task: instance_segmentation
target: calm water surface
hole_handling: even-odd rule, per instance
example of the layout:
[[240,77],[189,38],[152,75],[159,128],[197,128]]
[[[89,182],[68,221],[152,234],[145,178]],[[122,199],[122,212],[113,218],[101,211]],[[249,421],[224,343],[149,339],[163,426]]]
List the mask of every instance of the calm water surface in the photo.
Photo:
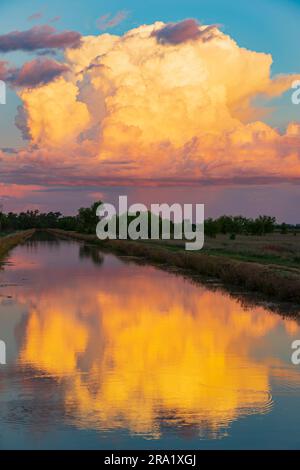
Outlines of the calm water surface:
[[7,264],[0,273],[0,339],[7,343],[7,366],[0,366],[0,448],[24,448],[35,449],[58,448],[78,449],[169,448],[221,449],[256,448],[300,448],[300,368],[291,364],[291,341],[300,338],[300,326],[296,320],[286,319],[261,307],[249,308],[223,292],[210,290],[185,279],[149,266],[141,266],[107,254],[102,254],[76,242],[53,240],[44,241],[32,240],[12,251]]

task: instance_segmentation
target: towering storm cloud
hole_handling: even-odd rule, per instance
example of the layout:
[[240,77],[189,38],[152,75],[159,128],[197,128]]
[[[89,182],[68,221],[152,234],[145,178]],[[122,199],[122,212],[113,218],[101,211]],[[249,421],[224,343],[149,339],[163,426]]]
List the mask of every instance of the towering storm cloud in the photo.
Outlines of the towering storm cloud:
[[[66,49],[62,66],[46,63],[45,70],[38,68],[34,62],[24,70],[26,77],[19,95],[23,103],[23,126],[31,138],[29,151],[25,149],[15,156],[1,158],[11,174],[17,176],[22,166],[31,161],[35,184],[44,176],[47,166],[49,179],[63,183],[98,181],[104,176],[110,183],[135,179],[147,180],[192,181],[228,180],[235,181],[291,179],[300,177],[299,145],[300,141],[300,127],[292,122],[283,134],[263,122],[263,109],[254,104],[254,98],[261,95],[271,98],[279,96],[290,87],[296,76],[281,76],[272,79],[270,73],[272,62],[272,55],[250,51],[241,47],[231,38],[220,31],[216,25],[202,26],[194,20],[186,20],[176,24],[157,23],[138,27],[121,36],[107,34],[83,37],[79,46]],[[32,69],[32,74],[52,77],[48,84],[39,78],[37,87],[26,87]]]

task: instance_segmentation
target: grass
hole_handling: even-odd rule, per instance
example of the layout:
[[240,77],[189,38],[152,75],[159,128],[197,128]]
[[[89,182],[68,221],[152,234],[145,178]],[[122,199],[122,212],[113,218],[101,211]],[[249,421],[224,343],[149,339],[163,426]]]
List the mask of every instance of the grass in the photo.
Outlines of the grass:
[[152,242],[148,241],[110,240],[103,242],[99,241],[96,236],[58,230],[52,230],[56,234],[90,242],[123,255],[138,257],[162,266],[179,268],[179,269],[219,279],[225,284],[239,286],[247,290],[264,294],[275,300],[300,303],[300,265],[293,259],[298,256],[300,238],[289,235],[276,234],[266,237],[239,237],[235,240],[231,240],[227,237],[222,236],[217,239],[207,239],[205,247],[201,252],[188,252],[184,250],[183,242],[165,241]]
[[34,230],[28,230],[24,231],[7,235],[0,236],[0,260],[2,261],[3,259],[12,248],[26,240],[29,237],[33,234]]
[[219,236],[215,239],[211,239],[207,238],[205,251],[215,254],[221,254],[238,259],[253,261],[263,262],[267,264],[276,264],[284,266],[288,266],[300,268],[300,235],[286,234],[281,234],[277,232],[266,236],[237,236],[234,241],[223,235]]
[[[231,240],[229,235],[219,235],[215,238],[206,237],[205,242],[205,246],[201,252],[207,254],[218,256],[225,256],[230,258],[244,261],[255,262],[266,264],[274,264],[293,267],[300,268],[300,233],[297,237],[291,234],[286,235],[276,233],[265,236],[249,236],[237,235],[235,240]],[[167,246],[172,250],[184,249],[184,241],[164,241],[150,242],[163,246]]]

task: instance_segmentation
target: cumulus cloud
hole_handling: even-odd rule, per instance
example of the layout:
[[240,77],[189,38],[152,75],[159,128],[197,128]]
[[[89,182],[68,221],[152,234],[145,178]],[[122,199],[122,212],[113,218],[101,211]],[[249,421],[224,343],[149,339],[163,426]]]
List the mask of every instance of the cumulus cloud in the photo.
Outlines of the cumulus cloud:
[[121,23],[122,21],[126,19],[128,15],[127,11],[123,10],[118,12],[113,16],[110,14],[106,14],[101,16],[97,21],[97,25],[99,29],[103,31],[114,27]]
[[[7,157],[1,154],[2,181],[29,181],[33,184],[44,182],[48,184],[133,184],[138,180],[144,184],[192,184],[199,182],[218,184],[231,181],[236,184],[300,179],[300,126],[290,123],[286,131],[282,133],[261,121],[259,117],[262,111],[254,100],[258,95],[279,96],[291,86],[295,76],[283,76],[271,78],[272,55],[252,51],[239,47],[237,43],[214,26],[197,26],[200,33],[208,29],[210,40],[203,40],[205,33],[191,37],[187,32],[194,29],[178,29],[170,33],[170,26],[159,22],[134,29],[121,36],[107,34],[83,37],[80,47],[66,50],[64,60],[69,72],[60,76],[54,81],[36,88],[19,90],[23,108],[20,127],[24,128],[26,119],[26,134],[30,136],[29,147]],[[168,41],[159,39],[159,34],[168,27]]]
[[46,25],[41,26],[36,26],[26,31],[14,31],[0,36],[0,52],[5,53],[18,50],[25,51],[33,51],[41,49],[51,49],[55,48],[59,49],[74,48],[79,47],[81,38],[80,32],[70,31],[57,32],[52,26]]

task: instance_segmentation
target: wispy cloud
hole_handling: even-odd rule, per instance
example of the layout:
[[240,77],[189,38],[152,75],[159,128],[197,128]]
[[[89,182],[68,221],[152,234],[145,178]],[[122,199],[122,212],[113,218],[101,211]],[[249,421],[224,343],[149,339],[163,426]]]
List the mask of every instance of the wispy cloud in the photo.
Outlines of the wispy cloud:
[[194,19],[187,19],[177,23],[170,23],[164,26],[160,29],[153,32],[153,36],[155,36],[160,43],[167,44],[171,44],[175,45],[191,40],[202,40],[202,42],[206,42],[214,38],[217,31],[217,25],[210,25],[205,27],[201,27],[198,21]]
[[81,34],[74,31],[67,31],[57,32],[56,29],[48,25],[43,25],[41,26],[36,26],[26,31],[14,31],[0,36],[0,52],[5,53],[18,50],[25,51],[33,51],[43,49],[56,49],[75,48],[80,46]]
[[12,81],[15,86],[26,87],[35,87],[41,85],[45,85],[51,82],[65,72],[69,70],[68,66],[64,64],[58,62],[51,59],[43,59],[35,59],[31,61],[24,64],[17,72],[14,77]]
[[52,18],[48,21],[51,23],[54,23],[59,21],[61,18],[60,16],[56,16]]
[[8,62],[6,61],[1,61],[0,64],[0,80],[6,80],[8,72]]
[[9,68],[6,62],[0,62],[0,79],[4,80],[11,85],[15,87],[22,87],[31,88],[42,85],[45,85],[53,81],[65,72],[69,70],[68,66],[66,65],[48,58],[39,58],[25,63],[21,68]]
[[41,19],[43,17],[43,13],[41,12],[37,12],[35,13],[34,13],[27,18],[28,21],[33,21]]
[[128,12],[124,10],[118,12],[113,16],[111,13],[103,15],[97,20],[97,25],[99,29],[103,31],[109,29],[110,29],[116,26],[126,19],[128,16]]

